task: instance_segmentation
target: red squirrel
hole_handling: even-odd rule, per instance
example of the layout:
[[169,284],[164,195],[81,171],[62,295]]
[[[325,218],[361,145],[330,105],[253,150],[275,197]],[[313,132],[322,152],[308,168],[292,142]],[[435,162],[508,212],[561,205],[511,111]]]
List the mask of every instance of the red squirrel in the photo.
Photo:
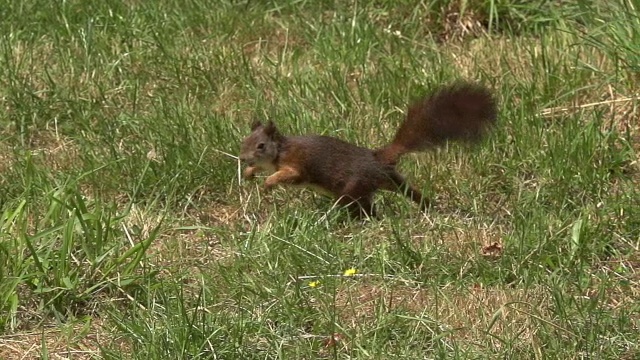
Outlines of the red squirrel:
[[248,164],[244,172],[245,178],[251,178],[259,171],[269,172],[264,185],[267,191],[279,183],[301,185],[319,189],[330,193],[337,198],[338,203],[348,207],[351,213],[357,216],[376,216],[372,201],[374,193],[379,189],[402,192],[425,209],[429,207],[429,201],[394,168],[402,155],[442,145],[449,141],[478,141],[496,121],[497,115],[496,101],[488,89],[478,84],[467,82],[459,82],[442,88],[411,105],[392,142],[388,145],[379,149],[369,149],[354,145],[333,137],[316,135],[300,136],[286,136],[281,134],[271,120],[266,125],[258,121],[251,126],[251,134],[242,141],[240,160]]

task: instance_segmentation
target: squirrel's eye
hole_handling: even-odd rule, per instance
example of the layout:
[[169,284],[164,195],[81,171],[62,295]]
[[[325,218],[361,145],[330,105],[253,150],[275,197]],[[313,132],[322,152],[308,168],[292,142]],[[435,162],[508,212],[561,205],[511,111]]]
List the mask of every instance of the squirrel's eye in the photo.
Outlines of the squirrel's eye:
[[265,148],[265,144],[264,143],[260,143],[257,145],[257,149],[259,150],[263,150]]

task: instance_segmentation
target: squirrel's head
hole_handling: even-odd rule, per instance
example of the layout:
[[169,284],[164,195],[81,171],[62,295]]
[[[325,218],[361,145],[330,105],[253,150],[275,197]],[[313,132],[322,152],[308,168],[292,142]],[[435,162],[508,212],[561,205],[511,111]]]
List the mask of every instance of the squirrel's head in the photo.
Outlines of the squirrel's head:
[[279,149],[283,139],[282,135],[278,131],[274,123],[270,120],[265,126],[259,121],[255,121],[251,127],[252,133],[243,140],[239,157],[241,161],[245,162],[250,165],[255,165],[260,166],[260,164],[269,165],[273,163],[278,155]]

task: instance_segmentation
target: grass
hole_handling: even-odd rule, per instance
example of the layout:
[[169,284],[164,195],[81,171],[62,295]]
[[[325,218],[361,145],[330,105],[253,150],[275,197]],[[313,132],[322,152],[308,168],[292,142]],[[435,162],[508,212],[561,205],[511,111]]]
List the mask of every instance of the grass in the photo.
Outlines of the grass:
[[[0,1],[0,234],[0,358],[149,359],[359,358],[368,359],[492,358],[633,359],[640,357],[640,252],[638,81],[638,0],[538,2],[496,1],[357,1],[173,2]],[[239,181],[235,156],[253,118],[272,118],[286,134],[316,133],[340,137],[360,145],[378,147],[389,141],[410,100],[457,78],[475,79],[493,88],[500,103],[500,126],[482,145],[471,148],[452,145],[437,151],[406,157],[401,170],[437,204],[425,214],[399,194],[380,194],[376,200],[384,217],[369,221],[345,221],[345,212],[328,199],[307,190],[281,187],[266,195],[259,181]]]

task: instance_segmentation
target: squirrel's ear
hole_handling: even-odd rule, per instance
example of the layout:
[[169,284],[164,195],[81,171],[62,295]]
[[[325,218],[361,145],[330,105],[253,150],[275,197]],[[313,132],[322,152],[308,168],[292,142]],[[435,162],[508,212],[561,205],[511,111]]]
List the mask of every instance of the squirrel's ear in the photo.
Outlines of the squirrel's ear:
[[265,127],[264,131],[269,137],[273,138],[277,138],[279,135],[278,131],[274,123],[270,120]]
[[257,128],[262,126],[262,123],[258,120],[254,120],[253,124],[251,126],[251,131],[253,131],[257,129]]

